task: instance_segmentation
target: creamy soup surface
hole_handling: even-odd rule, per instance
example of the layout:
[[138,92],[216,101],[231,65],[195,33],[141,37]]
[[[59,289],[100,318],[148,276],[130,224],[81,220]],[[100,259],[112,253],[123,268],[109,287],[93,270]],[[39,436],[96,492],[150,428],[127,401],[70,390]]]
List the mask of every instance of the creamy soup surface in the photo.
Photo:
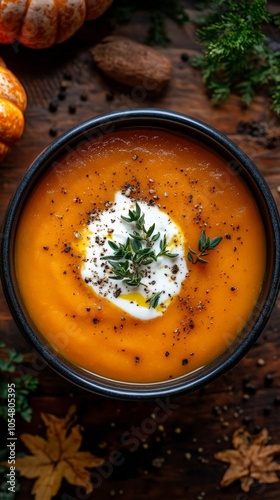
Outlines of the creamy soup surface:
[[[82,368],[112,379],[136,383],[157,382],[181,376],[209,363],[228,348],[249,320],[261,292],[266,263],[266,249],[265,234],[258,208],[244,182],[219,155],[194,140],[160,130],[142,129],[116,131],[81,144],[76,150],[70,151],[43,176],[26,203],[18,227],[15,250],[16,273],[23,300],[35,325],[52,346],[67,359]],[[116,251],[129,244],[128,258],[147,247],[156,257],[137,265],[126,257],[116,257]],[[203,232],[206,239],[222,238],[220,242],[203,257],[207,262],[197,262],[198,244]],[[139,210],[144,219],[145,233],[129,218]],[[120,278],[117,265],[129,261],[126,277]],[[140,234],[140,244],[135,242],[135,233]],[[133,283],[138,272],[138,284]],[[187,258],[191,248],[192,259]]]

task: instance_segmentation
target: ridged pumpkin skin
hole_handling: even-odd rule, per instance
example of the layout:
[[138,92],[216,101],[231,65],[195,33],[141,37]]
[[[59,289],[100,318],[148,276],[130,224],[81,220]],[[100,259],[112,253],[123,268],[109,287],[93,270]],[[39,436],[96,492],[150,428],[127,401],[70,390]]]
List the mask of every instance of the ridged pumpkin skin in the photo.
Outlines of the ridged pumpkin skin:
[[113,0],[0,0],[0,43],[10,44],[18,41],[27,47],[36,49],[47,48],[57,43],[61,43],[69,38],[81,27],[85,20],[91,20],[96,18],[103,14],[111,4]]
[[27,102],[26,94],[24,89],[19,81],[11,71],[6,68],[4,61],[0,57],[0,162],[3,160],[10,150],[13,143],[21,137],[24,127],[24,113]]

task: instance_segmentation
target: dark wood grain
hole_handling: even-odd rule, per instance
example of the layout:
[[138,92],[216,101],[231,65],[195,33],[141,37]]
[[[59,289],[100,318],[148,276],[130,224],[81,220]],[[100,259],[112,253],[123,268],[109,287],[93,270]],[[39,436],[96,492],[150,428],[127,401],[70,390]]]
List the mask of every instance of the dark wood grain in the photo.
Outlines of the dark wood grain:
[[[117,450],[123,459],[121,465],[110,465],[98,474],[102,480],[91,496],[83,495],[65,482],[56,498],[61,499],[67,492],[71,498],[94,498],[98,500],[112,497],[138,500],[144,497],[150,500],[176,498],[223,500],[259,499],[274,500],[279,498],[279,484],[254,485],[248,495],[241,492],[238,481],[223,491],[218,487],[226,466],[213,458],[217,451],[230,447],[233,431],[244,424],[251,433],[264,426],[268,428],[272,443],[280,443],[280,337],[279,332],[280,304],[279,299],[264,332],[256,344],[237,366],[204,389],[172,400],[173,407],[162,413],[163,420],[154,424],[151,416],[158,405],[170,405],[164,400],[141,402],[114,401],[90,394],[70,384],[44,365],[31,350],[15,326],[1,291],[0,296],[0,336],[7,344],[25,353],[24,369],[39,377],[39,388],[31,399],[33,418],[30,424],[17,418],[17,435],[24,432],[43,433],[40,412],[50,412],[63,417],[70,404],[76,404],[84,436],[83,448],[109,460],[110,454]],[[193,30],[188,26],[179,30],[171,21],[168,25],[172,41],[168,49],[162,49],[172,60],[172,78],[166,90],[157,97],[144,93],[135,97],[133,90],[117,85],[97,71],[90,58],[89,48],[112,30],[105,21],[88,23],[67,43],[47,50],[33,51],[20,46],[1,46],[1,55],[26,88],[28,101],[24,134],[0,167],[0,214],[2,222],[7,204],[21,177],[33,160],[52,140],[50,129],[60,134],[80,122],[102,113],[114,110],[139,108],[144,106],[164,108],[185,113],[208,123],[226,134],[250,156],[265,176],[277,204],[280,209],[280,133],[279,120],[270,112],[267,95],[257,96],[249,108],[245,108],[238,97],[232,95],[226,103],[218,107],[213,107],[202,85],[200,73],[181,59],[182,52],[192,57],[197,51]],[[147,22],[145,15],[138,15],[132,25],[117,28],[112,32],[129,36],[140,42],[144,41]],[[240,132],[240,122],[253,122],[264,125],[266,137],[257,137]],[[32,481],[21,478],[21,492],[15,498],[22,500],[32,500]],[[61,83],[65,78],[65,73],[72,75],[63,101],[58,98]],[[54,99],[58,100],[57,112],[50,112],[49,105]],[[248,383],[255,387],[254,394],[248,394]],[[76,107],[76,113],[69,113],[69,104]],[[18,451],[26,451],[18,440]]]

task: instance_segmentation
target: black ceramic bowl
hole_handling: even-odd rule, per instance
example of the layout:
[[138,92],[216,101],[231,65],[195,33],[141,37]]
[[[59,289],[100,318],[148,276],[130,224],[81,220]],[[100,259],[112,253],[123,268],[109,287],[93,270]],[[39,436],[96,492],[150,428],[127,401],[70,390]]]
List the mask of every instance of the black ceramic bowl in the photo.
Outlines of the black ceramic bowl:
[[[55,140],[33,163],[23,177],[9,204],[4,224],[1,251],[1,271],[4,293],[17,326],[39,355],[55,370],[62,376],[81,387],[96,393],[112,397],[131,398],[151,398],[187,392],[202,387],[235,365],[245,354],[254,343],[263,330],[275,303],[279,289],[280,261],[280,236],[278,211],[270,191],[263,177],[256,166],[237,146],[221,133],[208,125],[185,115],[158,109],[139,109],[131,111],[121,111],[94,118],[75,127]],[[235,172],[243,178],[256,200],[262,216],[267,238],[267,258],[265,278],[259,301],[249,321],[238,337],[223,354],[204,367],[184,376],[162,382],[137,384],[121,382],[105,378],[77,367],[53,350],[33,324],[20,295],[15,275],[14,244],[17,226],[23,205],[42,174],[67,150],[77,147],[86,140],[120,129],[139,126],[163,129],[191,137],[205,144],[224,158]]]

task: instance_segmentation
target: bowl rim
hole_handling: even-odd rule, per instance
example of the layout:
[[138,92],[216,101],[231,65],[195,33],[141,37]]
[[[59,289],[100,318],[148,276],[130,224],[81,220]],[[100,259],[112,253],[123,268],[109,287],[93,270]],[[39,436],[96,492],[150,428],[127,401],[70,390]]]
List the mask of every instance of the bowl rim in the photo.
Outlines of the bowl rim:
[[[227,371],[239,362],[253,345],[263,330],[274,307],[280,287],[280,259],[276,257],[280,254],[280,220],[277,206],[269,187],[261,172],[253,162],[232,140],[212,126],[193,117],[180,113],[159,108],[139,108],[134,110],[116,111],[97,116],[76,125],[58,137],[38,155],[24,174],[10,200],[5,215],[1,240],[0,259],[1,277],[4,294],[15,322],[21,332],[40,357],[60,375],[82,388],[97,394],[126,399],[147,399],[185,393],[198,389],[206,385]],[[21,209],[39,175],[49,168],[56,157],[60,155],[66,146],[78,144],[78,140],[84,138],[89,139],[89,133],[99,131],[106,135],[110,128],[138,127],[141,121],[143,127],[167,128],[167,124],[172,125],[171,134],[175,129],[188,131],[197,139],[204,137],[212,147],[216,146],[228,156],[233,158],[240,165],[252,184],[256,186],[268,216],[270,225],[269,230],[273,241],[267,241],[274,250],[273,262],[271,266],[269,287],[261,310],[258,311],[258,316],[245,339],[240,338],[237,344],[233,343],[230,355],[226,356],[227,351],[206,366],[180,377],[160,382],[135,384],[109,379],[92,373],[90,379],[87,371],[76,366],[54,351],[50,345],[46,349],[46,341],[34,332],[23,312],[13,278],[12,256],[14,235]],[[205,367],[205,373],[196,378],[197,372],[202,371]]]

